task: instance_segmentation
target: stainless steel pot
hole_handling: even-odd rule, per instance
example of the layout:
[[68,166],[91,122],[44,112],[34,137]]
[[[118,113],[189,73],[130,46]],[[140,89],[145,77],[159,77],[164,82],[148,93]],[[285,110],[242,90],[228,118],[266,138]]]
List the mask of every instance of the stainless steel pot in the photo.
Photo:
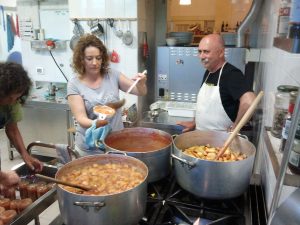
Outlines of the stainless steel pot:
[[217,162],[198,159],[187,155],[182,152],[182,150],[192,146],[209,144],[210,146],[221,147],[224,143],[229,135],[228,133],[219,131],[193,131],[191,132],[183,133],[175,138],[173,142],[173,152],[172,156],[176,179],[180,186],[184,189],[197,196],[212,199],[223,199],[236,197],[245,192],[249,184],[253,166],[255,153],[255,148],[253,144],[244,138],[236,137],[230,146],[233,151],[239,151],[246,154],[248,156],[245,160],[233,162]]
[[[149,170],[149,174],[148,181],[151,182],[159,180],[163,178],[169,174],[170,170],[170,158],[172,142],[172,138],[170,134],[160,130],[149,128],[136,127],[134,128],[126,128],[122,130],[118,131],[112,132],[105,138],[104,143],[105,147],[107,151],[119,151],[126,152],[127,155],[137,158],[144,162],[147,166]],[[146,150],[147,147],[153,147],[150,149]],[[128,150],[132,148],[133,152]],[[153,146],[149,146],[149,144],[153,144]]]
[[62,185],[58,185],[57,190],[59,206],[64,223],[68,225],[88,225],[86,224],[95,225],[110,225],[114,224],[123,225],[128,225],[137,224],[144,214],[146,206],[147,192],[147,182],[148,170],[145,164],[139,160],[129,156],[113,154],[100,154],[102,155],[87,156],[73,161],[63,166],[57,173],[55,177],[58,179],[64,174],[79,166],[90,164],[108,162],[116,162],[125,163],[137,166],[145,174],[145,178],[142,183],[130,190],[120,193],[102,196],[93,196],[76,194],[63,189]]

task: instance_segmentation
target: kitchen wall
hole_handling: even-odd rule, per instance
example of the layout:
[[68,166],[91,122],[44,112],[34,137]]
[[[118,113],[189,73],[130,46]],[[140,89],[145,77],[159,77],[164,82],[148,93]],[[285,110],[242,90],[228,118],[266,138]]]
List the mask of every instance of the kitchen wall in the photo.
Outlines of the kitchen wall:
[[[257,46],[261,51],[260,61],[256,69],[255,75],[255,83],[257,90],[263,90],[265,93],[263,104],[263,115],[262,126],[272,126],[275,96],[276,89],[278,85],[287,84],[300,86],[300,78],[299,74],[300,68],[300,54],[293,54],[277,48],[273,46],[273,39],[276,35],[277,19],[280,0],[264,0],[263,4],[257,20],[251,29],[256,31],[258,28]],[[263,152],[262,173],[265,179],[264,182],[268,207],[270,207],[271,202],[276,181],[274,173],[270,164],[270,161],[267,156],[267,152],[263,137],[263,133],[260,134],[260,143],[258,147],[259,151]],[[285,186],[281,196],[281,202],[295,189],[292,187]]]
[[[87,5],[85,1],[62,1],[54,0],[48,1],[26,0],[18,0],[18,12],[20,15],[20,19],[31,19],[34,29],[41,28],[45,29],[45,39],[52,38],[66,41],[66,48],[61,50],[54,49],[52,52],[56,62],[69,80],[75,74],[70,66],[72,55],[72,51],[69,47],[70,40],[73,34],[74,25],[72,19],[77,18],[84,29],[85,33],[90,33],[90,28],[86,22],[91,19],[99,19],[105,31],[105,35],[101,37],[110,52],[114,51],[119,55],[120,63],[115,63],[111,62],[111,67],[116,69],[122,72],[129,77],[135,76],[138,72],[138,50],[140,46],[138,38],[138,31],[137,4],[137,0],[129,0],[115,1],[103,0],[92,3],[95,5]],[[33,50],[31,47],[31,40],[22,39],[22,52],[24,60],[24,66],[29,72],[32,79],[36,81],[58,82],[67,83],[47,50]],[[105,21],[106,18],[120,18],[121,20],[115,21],[116,27],[124,32],[130,31],[133,35],[133,43],[128,46],[123,43],[121,38],[117,37],[114,30]],[[138,100],[136,96],[129,96],[125,106],[129,106]],[[58,17],[54,15],[57,10],[66,14]],[[37,72],[37,68],[43,68],[43,74]],[[138,28],[146,31],[148,27],[144,26]],[[145,1],[139,1],[139,5],[145,5]],[[143,14],[138,15],[143,17]]]

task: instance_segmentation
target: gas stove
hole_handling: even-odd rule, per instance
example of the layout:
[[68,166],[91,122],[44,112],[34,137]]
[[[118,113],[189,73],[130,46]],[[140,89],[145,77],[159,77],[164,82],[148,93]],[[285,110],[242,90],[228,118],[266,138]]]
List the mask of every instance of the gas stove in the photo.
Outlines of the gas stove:
[[148,185],[148,196],[146,213],[138,225],[166,225],[170,224],[175,225],[187,225],[194,224],[198,218],[200,218],[199,225],[266,225],[266,213],[264,199],[261,187],[260,186],[250,185],[249,190],[242,195],[234,199],[218,200],[213,200],[200,198],[182,189],[176,182],[175,177],[172,175],[162,180]]
[[[197,197],[184,190],[177,184],[174,176],[171,175],[161,180],[148,185],[148,191],[146,212],[141,220],[137,225],[191,225],[195,224],[200,225],[267,225],[267,217],[263,192],[261,186],[253,185],[249,185],[248,191],[236,198],[223,200],[211,200]],[[63,225],[62,219],[59,215],[50,225]],[[199,224],[195,221],[200,218]]]

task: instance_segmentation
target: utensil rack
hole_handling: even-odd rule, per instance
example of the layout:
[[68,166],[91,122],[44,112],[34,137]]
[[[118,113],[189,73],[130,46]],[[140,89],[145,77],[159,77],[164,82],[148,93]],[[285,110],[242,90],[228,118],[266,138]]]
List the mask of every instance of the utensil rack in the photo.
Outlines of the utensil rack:
[[99,17],[95,18],[70,18],[72,22],[73,21],[96,21],[94,20],[102,21],[106,21],[108,19],[112,19],[116,21],[137,21],[137,18],[102,18]]

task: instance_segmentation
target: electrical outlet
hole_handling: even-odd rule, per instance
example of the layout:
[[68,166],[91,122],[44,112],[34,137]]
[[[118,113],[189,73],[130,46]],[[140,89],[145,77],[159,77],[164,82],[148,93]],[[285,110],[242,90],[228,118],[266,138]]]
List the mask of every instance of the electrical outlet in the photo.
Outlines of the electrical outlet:
[[36,73],[39,75],[44,75],[44,68],[42,67],[36,67]]
[[162,81],[166,81],[167,79],[167,74],[159,74],[158,76],[158,80]]

